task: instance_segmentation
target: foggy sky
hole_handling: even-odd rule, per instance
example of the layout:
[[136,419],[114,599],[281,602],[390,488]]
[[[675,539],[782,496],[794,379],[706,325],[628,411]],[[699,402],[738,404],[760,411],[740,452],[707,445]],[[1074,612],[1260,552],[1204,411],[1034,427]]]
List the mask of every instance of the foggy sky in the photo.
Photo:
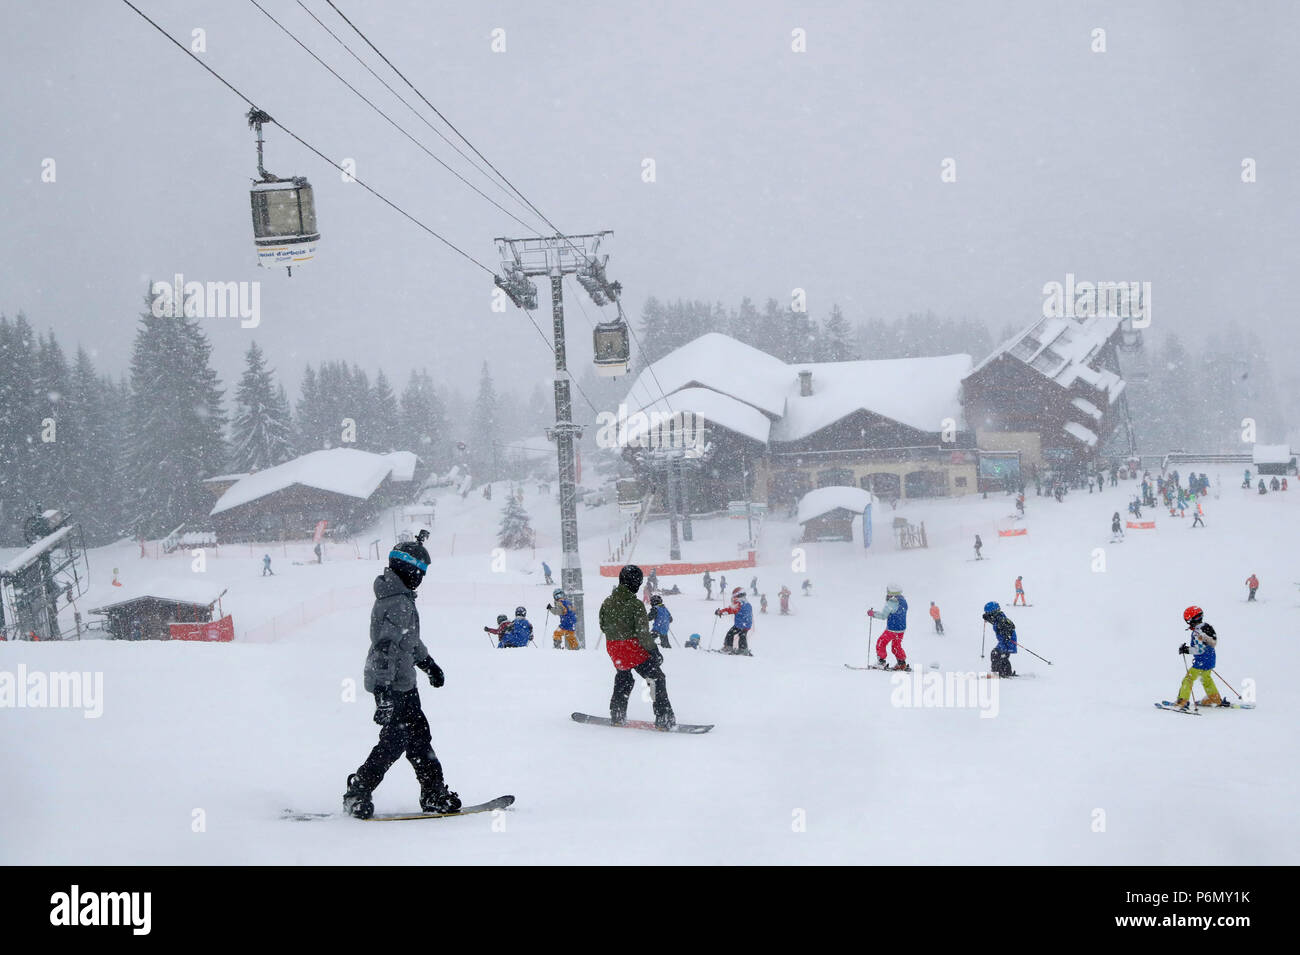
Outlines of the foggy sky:
[[[1298,263],[1297,5],[1290,3],[859,3],[691,2],[550,4],[337,0],[340,6],[502,172],[565,231],[611,230],[609,276],[624,283],[626,312],[635,319],[646,296],[787,301],[801,287],[817,320],[837,301],[851,321],[922,311],[987,320],[993,332],[1040,315],[1044,282],[1079,279],[1152,282],[1153,332],[1176,329],[1196,339],[1227,318],[1256,325],[1281,371],[1300,355],[1289,292]],[[6,3],[0,43],[0,178],[2,193],[0,309],[90,348],[102,370],[124,370],[147,280],[262,281],[262,326],[250,331],[231,319],[205,322],[222,379],[229,390],[255,337],[293,395],[305,363],[340,358],[386,371],[399,391],[411,367],[427,365],[438,380],[469,389],[487,357],[501,386],[525,392],[550,376],[552,357],[520,311],[490,312],[490,279],[270,126],[266,167],[313,181],[322,236],[317,259],[289,276],[255,267],[247,194],[256,159],[243,103],[117,0]],[[250,3],[140,0],[139,6],[188,46],[193,27],[206,29],[206,62],[331,158],[355,157],[358,175],[487,265],[496,266],[493,236],[529,234],[430,160],[297,47]],[[430,149],[524,218],[372,78],[291,0],[264,0],[267,9]],[[410,100],[414,99],[321,0],[303,1]],[[590,360],[590,329],[570,285],[571,367]],[[1258,161],[1258,183],[1241,183],[1242,158]],[[1091,30],[1105,28],[1107,53],[1091,53]],[[940,182],[940,163],[954,157],[958,182]],[[807,30],[807,53],[791,52],[792,29]],[[57,161],[57,183],[41,183],[41,161]],[[656,160],[657,183],[641,181],[644,158]],[[496,27],[506,30],[506,53],[489,49]]]

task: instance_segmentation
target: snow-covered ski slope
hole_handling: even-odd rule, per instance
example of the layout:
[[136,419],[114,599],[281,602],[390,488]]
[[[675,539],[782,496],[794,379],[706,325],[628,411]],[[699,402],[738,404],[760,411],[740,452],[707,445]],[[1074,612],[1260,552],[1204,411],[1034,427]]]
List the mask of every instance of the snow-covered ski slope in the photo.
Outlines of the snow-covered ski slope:
[[[717,725],[703,737],[623,732],[571,722],[571,711],[606,712],[613,672],[604,651],[556,652],[542,623],[550,591],[525,554],[509,554],[505,571],[493,572],[491,550],[502,499],[440,499],[429,587],[419,594],[425,639],[447,673],[446,687],[420,689],[450,784],[469,803],[512,792],[519,799],[510,813],[381,828],[343,819],[307,826],[281,821],[281,810],[336,810],[346,779],[375,741],[369,697],[346,701],[347,681],[360,681],[369,607],[365,598],[262,643],[0,643],[0,671],[98,671],[103,673],[103,714],[90,720],[76,710],[0,708],[0,863],[926,863],[1243,864],[1300,862],[1300,825],[1294,812],[1299,693],[1291,676],[1300,612],[1293,548],[1300,526],[1298,492],[1260,496],[1230,486],[1205,501],[1207,528],[1155,514],[1159,527],[1110,545],[1110,516],[1131,497],[1131,483],[1101,495],[1072,492],[1063,503],[1029,496],[1026,537],[999,539],[994,528],[1014,510],[1010,498],[944,500],[898,510],[926,526],[931,548],[900,553],[891,541],[889,508],[877,509],[874,548],[840,542],[806,545],[807,570],[792,570],[795,526],[772,519],[763,528],[759,568],[734,574],[742,586],[755,574],[771,605],[752,636],[753,659],[669,649],[665,669],[679,720]],[[232,548],[207,563],[241,634],[324,594],[367,589],[378,562],[353,558],[299,566],[273,552],[278,577],[260,578],[260,555]],[[1010,605],[1015,575],[1022,573],[1031,608],[1009,610],[1024,645],[1054,661],[1050,667],[1022,652],[1012,660],[1036,680],[976,682],[998,694],[980,707],[900,706],[893,680],[924,680],[933,661],[944,671],[982,670],[980,607],[991,598]],[[1183,672],[1181,610],[1199,603],[1220,634],[1218,671],[1240,691],[1253,684],[1259,708],[1208,712],[1190,721],[1151,706],[1174,696]],[[886,583],[900,583],[911,604],[906,648],[917,672],[907,677],[845,669],[868,658],[866,607],[882,603]],[[582,511],[592,645],[596,605],[611,583],[594,572],[620,520],[613,507]],[[190,559],[142,560],[121,546],[90,553],[98,598],[117,565],[125,578],[190,574]],[[542,646],[496,651],[480,628],[524,600]],[[709,644],[714,618],[694,576],[669,603],[679,641],[697,630]],[[418,790],[404,761],[375,794],[379,812],[413,809]],[[552,506],[531,491],[527,502],[548,560],[559,574]],[[743,521],[702,531],[700,547],[740,540]],[[947,634],[936,637],[927,613],[930,599],[940,603]],[[1243,581],[1253,571],[1261,577],[1260,603],[1248,605]],[[794,590],[791,617],[776,615],[782,583]],[[629,716],[650,717],[639,680]],[[986,561],[971,562],[975,532],[984,537]]]

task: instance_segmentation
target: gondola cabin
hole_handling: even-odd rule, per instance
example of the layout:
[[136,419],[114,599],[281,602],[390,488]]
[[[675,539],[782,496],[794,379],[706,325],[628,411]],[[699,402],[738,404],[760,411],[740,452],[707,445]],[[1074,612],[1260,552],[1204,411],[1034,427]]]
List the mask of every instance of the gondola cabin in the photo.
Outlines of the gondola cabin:
[[593,336],[593,352],[596,373],[601,376],[614,377],[627,373],[630,356],[629,328],[624,321],[596,324]]
[[297,177],[292,179],[255,182],[250,194],[255,243],[259,266],[288,268],[313,259],[320,236],[317,230],[312,187],[304,177]]

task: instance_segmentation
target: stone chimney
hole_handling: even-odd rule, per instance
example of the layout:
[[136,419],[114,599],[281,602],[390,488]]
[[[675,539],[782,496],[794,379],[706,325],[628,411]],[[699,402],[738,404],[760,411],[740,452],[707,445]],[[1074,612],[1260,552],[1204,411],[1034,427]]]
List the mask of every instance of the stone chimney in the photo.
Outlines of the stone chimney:
[[812,386],[812,370],[802,370],[798,372],[800,392],[800,396],[804,397],[812,395],[813,391]]

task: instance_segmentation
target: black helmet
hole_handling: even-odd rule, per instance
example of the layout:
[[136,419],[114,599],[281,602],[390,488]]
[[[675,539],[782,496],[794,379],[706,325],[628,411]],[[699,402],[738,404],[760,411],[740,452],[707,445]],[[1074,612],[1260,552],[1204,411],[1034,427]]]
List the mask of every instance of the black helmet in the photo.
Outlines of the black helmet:
[[661,595],[656,594],[651,597],[650,604],[653,606],[657,606],[662,605],[663,601]]
[[635,593],[638,591],[644,578],[642,570],[637,565],[626,565],[620,570],[619,577],[619,584],[624,587]]
[[427,531],[421,530],[414,541],[398,543],[390,552],[388,566],[399,578],[408,589],[414,590],[420,585],[427,571],[430,557],[422,542],[428,535]]
[[499,625],[500,624],[507,622],[509,618],[505,614],[501,614],[497,616],[496,621]]
[[526,608],[520,606],[515,609],[515,617],[526,617],[527,613]]

